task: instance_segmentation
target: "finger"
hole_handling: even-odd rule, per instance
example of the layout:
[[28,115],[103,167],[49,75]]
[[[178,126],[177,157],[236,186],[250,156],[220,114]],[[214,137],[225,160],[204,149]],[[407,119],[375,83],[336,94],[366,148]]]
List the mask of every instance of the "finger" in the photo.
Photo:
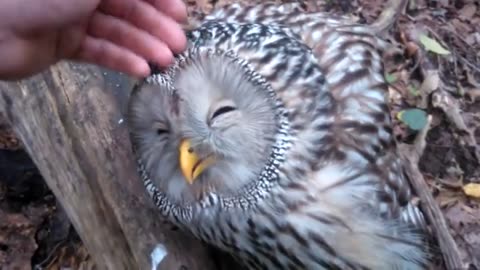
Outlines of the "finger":
[[[0,42],[0,59],[2,59],[0,67],[0,80],[14,80],[34,74],[43,70],[56,61],[53,50],[48,42],[38,42],[37,46],[32,46],[31,42],[20,39],[11,38],[7,38],[4,42]],[[39,50],[43,52],[43,54],[38,54]]]
[[170,16],[177,21],[181,23],[186,22],[187,18],[187,10],[186,6],[183,1],[184,0],[143,0],[148,2],[153,6],[162,12],[166,15]]
[[101,0],[84,0],[80,1],[72,0],[44,0],[40,1],[22,0],[2,0],[2,8],[0,8],[0,16],[2,24],[11,26],[18,32],[31,32],[39,29],[52,28],[52,29],[61,27],[65,25],[87,19],[89,15],[96,9],[100,1]]
[[129,74],[136,77],[145,77],[151,72],[147,62],[142,58],[129,50],[116,45],[106,40],[99,39],[88,36],[85,39],[79,52],[74,59],[80,60],[104,66],[108,68]]
[[95,37],[108,40],[120,46],[128,49],[148,60],[150,60],[161,66],[167,66],[173,62],[173,55],[168,47],[163,43],[148,33],[137,28],[118,18],[97,12],[92,17],[88,30],[89,34]]
[[126,0],[103,0],[100,6],[101,10],[107,14],[122,18],[141,29],[145,30],[166,43],[173,52],[178,53],[184,50],[186,46],[186,38],[184,33],[179,24],[169,17],[162,13],[146,2],[142,1]]

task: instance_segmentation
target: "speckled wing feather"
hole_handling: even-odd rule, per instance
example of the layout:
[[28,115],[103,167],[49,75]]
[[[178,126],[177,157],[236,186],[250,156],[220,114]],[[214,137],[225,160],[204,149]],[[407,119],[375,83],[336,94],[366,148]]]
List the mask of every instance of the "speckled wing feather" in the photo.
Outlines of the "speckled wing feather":
[[336,105],[334,110],[335,120],[329,128],[333,131],[334,145],[342,145],[342,148],[331,148],[339,155],[343,155],[345,151],[356,151],[371,163],[372,173],[381,175],[379,197],[380,205],[376,199],[372,204],[380,208],[382,214],[389,217],[401,215],[404,220],[424,229],[426,225],[423,215],[412,199],[412,192],[397,152],[395,139],[392,134],[392,125],[387,102],[388,87],[383,75],[382,52],[389,47],[387,43],[376,35],[374,30],[367,25],[363,25],[352,22],[347,16],[335,16],[325,13],[308,13],[297,3],[279,5],[270,3],[247,6],[234,4],[218,9],[204,19],[213,21],[217,20],[235,23],[259,23],[278,26],[287,34],[300,40],[311,49],[326,80],[328,90],[331,94]]

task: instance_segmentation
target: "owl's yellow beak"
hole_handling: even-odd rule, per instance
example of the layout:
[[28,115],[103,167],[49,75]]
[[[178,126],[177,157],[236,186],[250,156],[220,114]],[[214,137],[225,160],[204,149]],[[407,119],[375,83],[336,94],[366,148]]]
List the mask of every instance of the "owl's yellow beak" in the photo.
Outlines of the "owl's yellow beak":
[[179,161],[182,173],[189,184],[192,184],[203,171],[210,166],[215,162],[215,158],[211,155],[204,157],[199,157],[194,151],[189,140],[184,139],[180,142],[179,151]]

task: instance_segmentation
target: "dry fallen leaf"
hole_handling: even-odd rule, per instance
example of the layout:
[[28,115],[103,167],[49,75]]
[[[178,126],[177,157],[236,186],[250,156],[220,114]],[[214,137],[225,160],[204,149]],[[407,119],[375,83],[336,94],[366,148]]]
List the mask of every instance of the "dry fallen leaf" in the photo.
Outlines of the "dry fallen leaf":
[[440,83],[440,78],[438,70],[427,70],[425,76],[425,78],[420,87],[419,91],[420,91],[426,94],[430,94],[431,93],[439,87]]
[[472,3],[473,4],[466,5],[460,10],[458,12],[460,18],[462,19],[469,20],[474,16],[477,11],[477,7],[476,5]]
[[48,213],[49,209],[43,205],[32,209],[32,216],[22,213],[8,212],[0,208],[0,246],[2,247],[0,250],[0,266],[6,267],[4,268],[0,267],[0,269],[9,269],[30,270],[31,268],[30,262],[35,252],[38,247],[35,239],[37,226],[43,222],[43,217]]
[[0,149],[16,150],[22,148],[22,144],[21,143],[16,136],[4,116],[3,116],[0,111]]
[[480,198],[480,184],[474,183],[470,183],[463,186],[463,190],[466,195],[475,198]]
[[424,73],[425,73],[424,78],[425,78],[422,83],[418,91],[419,95],[421,95],[421,99],[418,105],[421,108],[426,108],[428,107],[428,103],[429,97],[431,93],[438,89],[441,83],[439,72],[439,71],[435,69],[433,70],[425,70]]

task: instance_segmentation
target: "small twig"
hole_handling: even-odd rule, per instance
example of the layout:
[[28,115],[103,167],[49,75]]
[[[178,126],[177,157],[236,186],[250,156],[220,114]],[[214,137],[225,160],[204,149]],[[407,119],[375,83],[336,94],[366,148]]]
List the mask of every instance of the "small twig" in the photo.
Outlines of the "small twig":
[[432,96],[432,105],[437,108],[441,109],[447,117],[449,123],[456,129],[463,133],[462,137],[468,144],[470,146],[474,148],[474,155],[478,162],[480,162],[480,148],[477,143],[474,133],[471,128],[468,128],[463,118],[458,104],[456,104],[453,98],[444,90],[435,92]]
[[384,9],[377,19],[371,25],[371,26],[377,34],[383,34],[389,30],[391,26],[395,23],[399,15],[403,13],[409,1],[407,0],[389,0],[385,5]]
[[48,264],[51,262],[52,258],[57,250],[61,247],[60,246],[66,242],[66,240],[62,240],[56,244],[50,251],[45,259],[39,263],[34,265],[34,270],[42,270],[44,269],[44,265]]
[[460,55],[458,55],[458,58],[465,64],[476,71],[480,73],[480,68],[466,59],[466,58]]
[[415,192],[419,197],[422,203],[422,209],[427,218],[432,226],[435,235],[439,245],[447,270],[453,270],[464,269],[459,249],[450,232],[446,221],[440,208],[432,196],[424,179],[418,168],[418,162],[426,146],[426,141],[425,139],[431,124],[432,117],[429,115],[427,124],[421,132],[416,137],[414,145],[401,144],[399,145],[400,153],[405,162],[406,168],[406,172],[409,176],[413,188]]

